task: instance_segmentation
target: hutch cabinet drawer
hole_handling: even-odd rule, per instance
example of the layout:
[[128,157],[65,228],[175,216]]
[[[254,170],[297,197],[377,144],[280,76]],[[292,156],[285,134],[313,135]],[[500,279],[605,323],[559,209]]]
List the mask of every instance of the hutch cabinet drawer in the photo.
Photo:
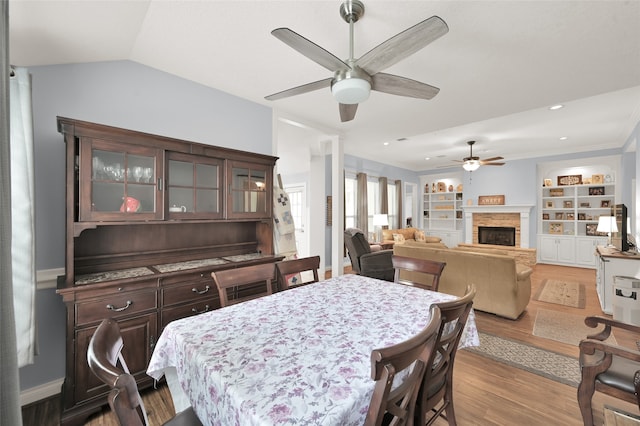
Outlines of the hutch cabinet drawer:
[[193,300],[198,301],[216,295],[217,297],[217,292],[212,277],[207,280],[200,278],[199,280],[195,280],[169,287],[162,287],[162,306],[168,306]]
[[172,321],[183,318],[211,311],[220,307],[219,298],[216,296],[178,306],[162,309],[161,316],[161,332],[166,325]]
[[97,300],[89,301],[80,303],[76,303],[76,321],[78,325],[86,324],[106,318],[118,318],[135,314],[152,309],[157,309],[157,291],[148,291],[143,291],[117,294],[113,294]]

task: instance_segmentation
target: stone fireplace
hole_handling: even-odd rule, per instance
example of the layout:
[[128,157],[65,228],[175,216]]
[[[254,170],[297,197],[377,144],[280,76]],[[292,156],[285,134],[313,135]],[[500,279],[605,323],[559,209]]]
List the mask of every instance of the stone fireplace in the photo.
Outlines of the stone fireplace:
[[529,248],[530,220],[530,212],[533,206],[531,205],[491,205],[483,206],[480,205],[476,206],[464,206],[465,228],[465,243],[470,244],[476,244],[480,243],[479,236],[479,228],[513,228],[513,247]]

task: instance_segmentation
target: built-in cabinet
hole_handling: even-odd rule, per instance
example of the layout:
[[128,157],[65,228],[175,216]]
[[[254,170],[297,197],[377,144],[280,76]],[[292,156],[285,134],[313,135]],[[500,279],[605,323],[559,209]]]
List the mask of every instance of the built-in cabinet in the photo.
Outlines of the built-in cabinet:
[[442,177],[429,180],[425,177],[421,177],[421,184],[423,189],[422,198],[422,218],[421,226],[427,235],[440,237],[445,244],[450,247],[455,246],[463,241],[464,224],[463,205],[463,194],[460,179],[457,177]]
[[616,185],[615,178],[619,159],[605,157],[578,164],[577,160],[571,164],[566,162],[538,165],[538,177],[540,184],[538,195],[538,262],[593,268],[597,268],[596,246],[607,244],[607,235],[596,232],[599,216],[611,216],[611,208],[619,197],[619,189]]
[[153,384],[145,371],[158,336],[170,321],[218,308],[220,304],[211,275],[212,271],[280,260],[273,253],[272,197],[274,157],[195,143],[58,117],[58,126],[66,144],[66,273],[59,278],[58,291],[67,307],[66,364],[61,425],[83,424],[86,418],[106,403],[107,388],[89,370],[86,359],[88,342],[103,318],[116,318],[124,338],[124,356],[140,388]]

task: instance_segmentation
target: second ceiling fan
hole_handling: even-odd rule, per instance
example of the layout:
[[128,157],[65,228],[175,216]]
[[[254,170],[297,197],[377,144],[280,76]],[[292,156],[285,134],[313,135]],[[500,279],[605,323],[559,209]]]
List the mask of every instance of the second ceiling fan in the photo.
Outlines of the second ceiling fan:
[[264,97],[268,100],[276,100],[313,91],[327,87],[331,87],[332,94],[339,103],[341,121],[346,122],[354,119],[358,105],[368,98],[371,90],[402,96],[423,99],[431,99],[439,92],[439,88],[404,77],[380,72],[416,52],[448,32],[448,26],[440,17],[433,16],[396,35],[377,46],[359,58],[354,58],[354,47],[353,32],[354,24],[364,15],[364,4],[358,0],[345,0],[340,7],[340,15],[350,26],[349,49],[349,58],[344,61],[311,41],[287,28],[276,28],[271,34],[310,59],[334,73],[333,77],[309,83]]
[[464,158],[461,160],[452,160],[458,162],[462,162],[462,167],[467,171],[471,172],[476,170],[482,165],[502,166],[506,163],[503,162],[495,162],[499,160],[503,160],[503,157],[499,156],[489,158],[481,160],[478,156],[473,156],[473,146],[475,143],[475,141],[468,141],[467,143],[470,148],[470,152],[469,156]]

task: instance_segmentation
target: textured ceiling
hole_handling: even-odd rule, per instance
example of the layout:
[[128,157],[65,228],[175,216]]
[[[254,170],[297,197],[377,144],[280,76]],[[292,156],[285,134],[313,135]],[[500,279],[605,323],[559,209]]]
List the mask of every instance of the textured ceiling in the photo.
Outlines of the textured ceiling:
[[[417,171],[449,165],[468,154],[467,140],[478,140],[473,152],[482,158],[502,155],[506,161],[535,156],[621,147],[640,118],[640,1],[365,1],[365,14],[354,28],[356,58],[390,37],[435,14],[449,25],[449,33],[386,71],[439,87],[441,92],[430,102],[375,92],[358,109],[355,120],[342,124],[329,88],[273,102],[264,100],[264,96],[295,86],[330,77],[331,73],[270,35],[273,28],[288,27],[341,58],[348,58],[348,26],[339,15],[340,1],[58,1],[10,0],[10,60],[13,65],[26,66],[116,60],[131,60],[274,108],[278,114],[344,138],[346,153]],[[566,108],[549,112],[548,107],[559,102]]]

